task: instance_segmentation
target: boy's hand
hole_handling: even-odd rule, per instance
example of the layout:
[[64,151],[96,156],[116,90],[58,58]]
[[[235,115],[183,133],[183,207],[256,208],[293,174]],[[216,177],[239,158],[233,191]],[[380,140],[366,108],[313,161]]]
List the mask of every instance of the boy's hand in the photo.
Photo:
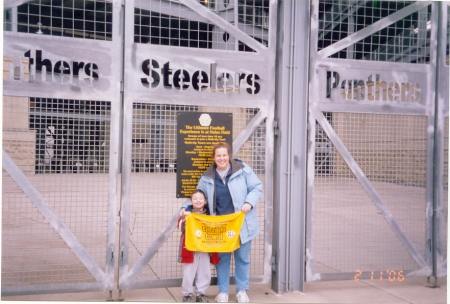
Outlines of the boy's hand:
[[186,209],[183,208],[180,213],[180,216],[185,217],[191,213],[189,212],[184,210]]

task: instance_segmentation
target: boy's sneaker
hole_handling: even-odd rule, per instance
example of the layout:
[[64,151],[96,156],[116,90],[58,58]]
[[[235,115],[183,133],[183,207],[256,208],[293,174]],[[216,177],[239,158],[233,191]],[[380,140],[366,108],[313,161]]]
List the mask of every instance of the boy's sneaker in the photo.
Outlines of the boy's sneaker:
[[245,290],[242,290],[238,291],[238,292],[236,296],[237,300],[238,303],[245,303],[249,302],[249,298]]
[[228,302],[228,294],[226,293],[221,292],[218,296],[216,296],[215,300],[218,302]]
[[197,294],[196,301],[197,302],[209,302],[209,300],[204,296],[206,295],[201,294]]
[[191,302],[192,295],[188,295],[186,296],[183,297],[183,302]]

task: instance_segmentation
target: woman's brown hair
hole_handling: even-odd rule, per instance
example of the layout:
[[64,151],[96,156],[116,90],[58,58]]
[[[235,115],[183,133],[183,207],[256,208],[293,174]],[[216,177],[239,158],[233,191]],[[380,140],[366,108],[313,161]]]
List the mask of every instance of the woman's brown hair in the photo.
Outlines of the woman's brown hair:
[[231,154],[231,149],[230,145],[226,142],[222,142],[213,146],[212,151],[212,155],[214,158],[216,150],[222,148],[226,148],[228,152],[229,157],[231,157],[232,153]]

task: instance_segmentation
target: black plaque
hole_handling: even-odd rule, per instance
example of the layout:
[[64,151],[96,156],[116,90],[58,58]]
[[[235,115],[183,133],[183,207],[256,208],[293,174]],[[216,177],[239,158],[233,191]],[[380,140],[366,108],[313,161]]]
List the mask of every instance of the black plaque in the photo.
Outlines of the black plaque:
[[189,198],[193,190],[195,190],[198,183],[199,179],[206,169],[213,163],[212,152],[213,145],[222,142],[228,142],[231,147],[232,141],[232,113],[184,112],[179,112],[177,116],[177,188],[176,190],[177,198]]

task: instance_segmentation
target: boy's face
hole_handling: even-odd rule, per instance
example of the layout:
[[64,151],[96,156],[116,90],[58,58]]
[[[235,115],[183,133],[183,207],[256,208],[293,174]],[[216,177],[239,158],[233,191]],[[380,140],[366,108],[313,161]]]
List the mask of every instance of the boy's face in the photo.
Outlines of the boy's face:
[[202,211],[206,203],[206,200],[203,194],[201,193],[194,193],[191,198],[191,202],[193,206],[194,209]]

